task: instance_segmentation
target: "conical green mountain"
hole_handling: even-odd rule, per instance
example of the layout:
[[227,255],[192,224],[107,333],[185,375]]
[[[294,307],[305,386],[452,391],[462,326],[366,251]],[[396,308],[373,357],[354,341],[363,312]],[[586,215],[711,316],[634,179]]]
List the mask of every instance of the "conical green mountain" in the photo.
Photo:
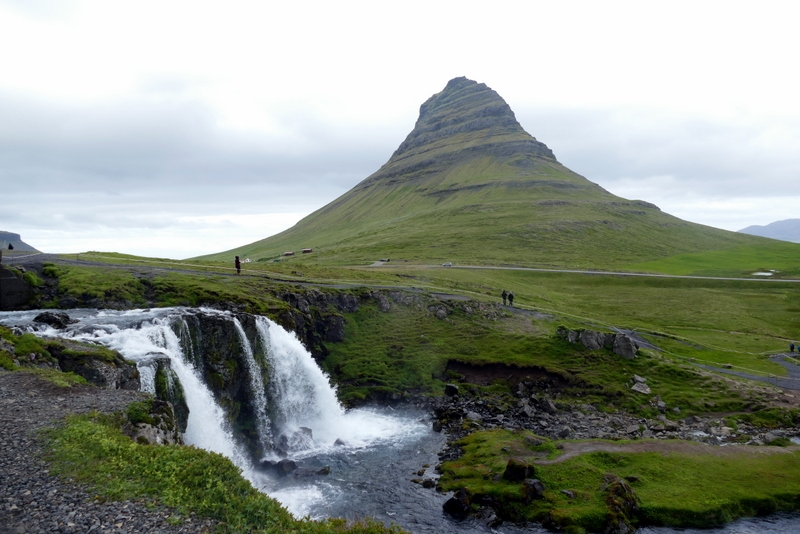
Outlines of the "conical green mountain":
[[508,104],[491,88],[462,77],[451,80],[443,91],[430,97],[421,107],[417,124],[384,166],[349,191],[284,232],[240,248],[205,258],[228,260],[233,254],[258,259],[277,256],[284,252],[313,247],[316,259],[334,262],[362,262],[386,258],[425,262],[453,261],[468,264],[612,268],[684,253],[724,249],[758,242],[757,238],[687,222],[664,213],[648,202],[626,200],[612,194],[560,164],[550,149],[523,130]]

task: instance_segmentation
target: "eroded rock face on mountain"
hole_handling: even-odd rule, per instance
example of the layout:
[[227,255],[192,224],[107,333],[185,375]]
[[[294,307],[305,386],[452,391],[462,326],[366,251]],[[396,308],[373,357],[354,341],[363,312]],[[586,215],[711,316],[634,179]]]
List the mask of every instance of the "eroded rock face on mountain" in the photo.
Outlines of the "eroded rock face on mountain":
[[548,147],[524,131],[508,104],[493,90],[482,83],[459,77],[450,81],[443,91],[432,96],[421,106],[419,117],[414,128],[383,167],[360,185],[366,187],[377,182],[392,181],[407,181],[426,177],[458,162],[475,157],[494,157],[503,160],[520,159],[513,164],[523,167],[531,167],[536,159],[555,162],[556,158]]

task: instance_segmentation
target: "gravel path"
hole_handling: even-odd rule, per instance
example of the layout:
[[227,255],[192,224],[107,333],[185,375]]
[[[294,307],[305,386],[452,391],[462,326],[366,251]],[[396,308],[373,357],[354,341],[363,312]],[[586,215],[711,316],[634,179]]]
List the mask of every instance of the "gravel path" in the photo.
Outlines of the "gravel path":
[[140,392],[102,389],[90,386],[60,388],[27,373],[0,371],[0,534],[75,533],[85,534],[182,533],[190,534],[212,532],[216,522],[207,519],[185,518],[177,525],[171,525],[167,519],[173,515],[173,511],[164,507],[149,508],[142,501],[99,502],[76,483],[50,475],[47,464],[41,460],[42,449],[35,430],[56,424],[72,413],[84,413],[94,410],[105,412],[119,411],[131,402],[142,397]]
[[771,356],[770,359],[781,365],[787,369],[787,377],[768,376],[758,375],[730,369],[696,363],[695,365],[699,367],[721,373],[737,376],[748,379],[762,382],[784,389],[800,391],[800,366],[791,361],[787,361],[786,358],[791,358],[792,355],[785,353]]

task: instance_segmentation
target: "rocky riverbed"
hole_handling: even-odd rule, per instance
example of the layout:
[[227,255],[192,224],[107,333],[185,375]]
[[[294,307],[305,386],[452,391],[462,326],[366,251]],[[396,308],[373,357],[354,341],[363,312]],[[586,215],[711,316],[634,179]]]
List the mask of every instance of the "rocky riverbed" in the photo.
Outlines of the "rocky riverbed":
[[94,411],[113,412],[121,410],[130,403],[143,397],[142,393],[118,389],[105,389],[92,386],[61,388],[26,372],[8,372],[0,370],[0,501],[0,534],[77,533],[131,534],[136,533],[184,533],[188,534],[212,532],[216,523],[208,518],[178,517],[175,510],[138,501],[105,502],[96,498],[74,481],[61,479],[51,474],[42,458],[43,450],[37,430],[60,423],[68,414]]
[[[451,384],[446,387],[446,396],[434,402],[434,430],[448,432],[448,444],[439,456],[442,462],[460,457],[460,450],[452,443],[468,433],[484,429],[500,428],[529,430],[540,436],[552,439],[607,439],[612,440],[629,439],[690,440],[715,445],[739,444],[758,445],[768,444],[780,438],[798,438],[800,429],[794,427],[765,431],[745,423],[739,423],[736,428],[728,427],[723,418],[690,416],[681,419],[679,410],[672,410],[655,395],[647,399],[662,413],[655,418],[643,418],[621,412],[605,412],[592,405],[563,403],[548,395],[549,390],[539,383],[521,382],[514,390],[514,400],[472,395],[468,387]],[[645,391],[646,381],[640,377],[632,377],[632,387]]]

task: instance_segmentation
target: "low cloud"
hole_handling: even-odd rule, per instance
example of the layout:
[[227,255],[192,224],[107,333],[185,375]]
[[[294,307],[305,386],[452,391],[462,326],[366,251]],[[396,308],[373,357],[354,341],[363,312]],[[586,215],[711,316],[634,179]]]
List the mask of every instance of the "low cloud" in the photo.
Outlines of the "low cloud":
[[800,119],[791,117],[760,117],[746,116],[697,118],[648,110],[611,109],[601,110],[560,109],[546,112],[525,110],[517,114],[524,128],[550,147],[563,164],[619,196],[646,200],[681,218],[731,230],[738,230],[750,224],[763,224],[791,216],[798,197],[794,185],[800,173],[800,155],[787,147],[792,139],[800,138]]
[[[0,123],[0,174],[3,178],[3,197],[14,201],[5,203],[2,221],[4,229],[21,232],[40,249],[60,250],[101,249],[105,239],[115,248],[133,246],[129,235],[173,231],[174,239],[191,239],[190,227],[201,223],[203,233],[222,238],[210,221],[240,221],[227,230],[231,244],[216,244],[217,251],[273,235],[340,195],[377,169],[390,156],[392,147],[375,147],[375,141],[365,141],[366,151],[350,136],[337,136],[332,126],[317,122],[292,124],[289,142],[282,135],[229,131],[219,126],[212,111],[196,103],[169,104],[133,101],[80,106],[56,106],[19,96],[0,94],[0,112],[9,119]],[[192,255],[211,252],[202,238],[203,246],[185,247],[184,255]],[[268,218],[270,224],[247,224],[247,217]],[[150,244],[166,237],[153,234]],[[77,236],[71,242],[66,235]]]

